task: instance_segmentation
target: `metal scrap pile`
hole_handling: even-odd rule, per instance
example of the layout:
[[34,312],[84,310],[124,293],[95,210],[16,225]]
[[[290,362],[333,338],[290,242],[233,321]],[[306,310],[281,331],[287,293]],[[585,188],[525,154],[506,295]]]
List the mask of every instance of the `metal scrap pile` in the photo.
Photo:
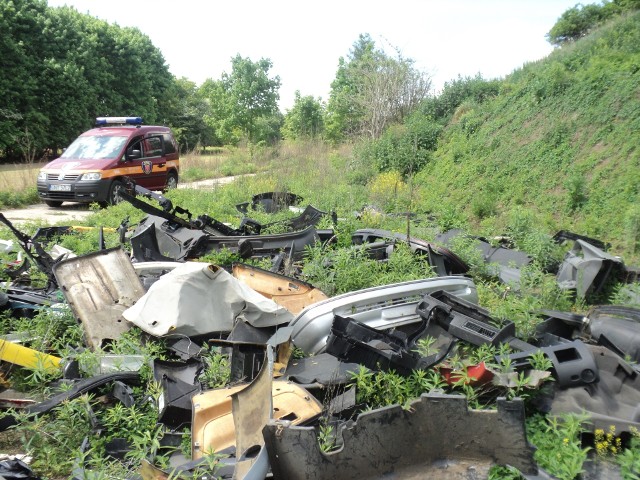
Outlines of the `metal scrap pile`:
[[[451,240],[461,232],[446,232],[431,242],[383,230],[357,230],[352,237],[354,248],[364,249],[368,257],[384,263],[401,242],[430,265],[437,276],[365,289],[330,297],[298,277],[305,247],[334,239],[334,230],[315,228],[322,217],[331,216],[310,206],[279,226],[286,233],[264,234],[266,226],[246,217],[237,229],[204,215],[197,218],[158,195],[133,186],[123,197],[148,215],[132,230],[122,226],[122,246],[76,256],[46,252],[44,244],[55,235],[71,233],[71,227],[51,227],[29,238],[0,215],[0,220],[13,231],[27,258],[13,269],[0,297],[0,309],[12,317],[33,316],[39,310],[66,303],[84,331],[84,345],[77,345],[78,357],[61,358],[25,347],[27,340],[6,335],[0,341],[6,405],[21,408],[4,412],[0,426],[5,431],[22,421],[54,414],[62,403],[89,393],[103,399],[88,409],[117,404],[129,406],[152,403],[157,415],[157,435],[133,478],[230,478],[265,479],[458,478],[486,478],[492,465],[510,465],[527,478],[545,478],[534,460],[534,449],[526,440],[524,402],[514,393],[537,392],[531,404],[544,413],[588,412],[591,429],[615,425],[619,433],[638,428],[640,309],[610,306],[595,307],[585,315],[556,311],[535,312],[542,318],[533,336],[519,339],[513,321],[495,318],[478,305],[478,294],[465,262],[452,251]],[[557,242],[574,241],[562,264],[551,267],[561,287],[580,297],[595,294],[614,278],[636,281],[635,273],[596,240],[560,231]],[[366,392],[359,390],[357,375],[371,379],[378,372],[393,372],[401,377],[423,379],[427,393],[398,405],[371,408]],[[11,373],[18,368],[58,372],[63,389],[40,402],[11,400]],[[529,263],[528,254],[473,238],[482,257],[496,269],[496,277],[518,289],[521,269]],[[86,451],[97,438],[107,438],[104,455],[123,460],[134,447],[126,438],[109,438],[106,426],[97,421],[83,447]],[[152,358],[111,349],[132,328],[148,343],[157,342],[162,355]],[[297,195],[269,192],[237,207],[245,215],[251,206],[271,211],[301,203]],[[261,259],[271,265],[269,271],[243,262],[225,266],[196,262],[201,255],[226,249],[246,260]],[[212,358],[223,359],[224,385],[213,389],[207,380]],[[46,285],[37,289],[22,283],[29,264],[37,266],[46,277]],[[72,478],[90,478],[91,466],[81,455],[75,462]],[[32,472],[20,477],[27,465],[15,463],[16,474],[9,465],[5,478],[38,478]],[[141,385],[152,380],[159,387],[157,398],[150,397]],[[82,361],[82,350],[95,353],[98,360],[88,368]],[[476,347],[487,354],[473,363],[466,355]],[[159,201],[160,209],[136,197],[142,195]],[[472,390],[476,402],[470,406],[464,390]],[[435,380],[427,389],[427,373]],[[550,369],[539,368],[542,358]],[[178,448],[188,442],[188,453]]]

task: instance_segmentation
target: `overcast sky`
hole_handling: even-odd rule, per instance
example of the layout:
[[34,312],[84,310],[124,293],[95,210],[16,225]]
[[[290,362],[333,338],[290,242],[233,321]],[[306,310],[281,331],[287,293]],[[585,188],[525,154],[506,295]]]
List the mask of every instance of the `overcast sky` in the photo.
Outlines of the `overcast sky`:
[[447,82],[458,77],[481,73],[486,79],[503,77],[524,64],[544,57],[553,50],[544,37],[562,13],[576,4],[578,0],[327,0],[319,2],[299,0],[237,0],[233,1],[191,0],[48,0],[49,6],[71,5],[79,11],[121,26],[135,26],[145,33],[163,54],[170,71],[177,77],[186,77],[199,85],[207,78],[219,79],[222,73],[231,71],[231,58],[238,54],[254,61],[268,57],[273,63],[272,74],[281,78],[280,105],[283,112],[292,106],[295,91],[327,100],[340,57],[346,57],[360,33],[369,33],[378,47],[393,53],[392,47],[399,49],[404,57],[415,59],[417,67],[432,74],[435,93]]

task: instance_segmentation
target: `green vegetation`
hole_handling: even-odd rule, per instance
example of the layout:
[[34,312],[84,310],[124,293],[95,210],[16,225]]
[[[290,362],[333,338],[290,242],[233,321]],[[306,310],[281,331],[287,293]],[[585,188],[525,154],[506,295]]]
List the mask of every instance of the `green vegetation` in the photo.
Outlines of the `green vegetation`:
[[173,80],[162,55],[146,35],[134,28],[123,28],[78,12],[70,7],[48,8],[45,0],[9,0],[0,2],[0,27],[4,33],[0,54],[3,59],[3,70],[0,76],[0,95],[3,99],[0,115],[0,155],[5,158],[29,161],[41,158],[47,149],[52,153],[69,144],[72,139],[91,126],[97,115],[120,115],[132,112],[144,117],[149,123],[160,122],[167,116],[167,94]]
[[[284,117],[273,109],[280,79],[269,77],[270,60],[254,62],[239,55],[232,60],[232,73],[198,86],[183,78],[166,87],[177,134],[192,153],[183,156],[182,180],[250,173],[229,185],[196,191],[174,190],[167,194],[174,204],[237,226],[241,218],[234,206],[263,191],[295,192],[320,210],[336,212],[340,220],[335,227],[336,245],[309,248],[302,269],[303,277],[330,296],[376,285],[432,276],[431,267],[398,244],[387,263],[375,262],[351,246],[351,235],[357,228],[382,228],[432,241],[436,234],[452,227],[489,238],[502,234],[534,259],[524,270],[519,293],[496,280],[494,269],[484,263],[470,240],[461,237],[450,248],[470,265],[481,303],[497,320],[513,320],[521,337],[530,338],[541,318],[535,313],[543,309],[586,312],[592,300],[577,300],[560,288],[546,269],[566,254],[550,237],[561,228],[612,243],[610,251],[632,266],[640,261],[640,168],[637,139],[640,122],[640,14],[636,0],[618,0],[598,6],[576,7],[567,12],[549,34],[549,40],[560,45],[547,59],[524,66],[503,80],[486,80],[479,76],[452,80],[437,97],[427,97],[386,118],[383,126],[372,123],[369,115],[376,104],[367,101],[372,72],[400,73],[417,88],[429,80],[413,69],[410,59],[387,57],[366,34],[361,36],[346,59],[341,59],[328,104],[298,93],[294,107]],[[155,455],[158,437],[156,410],[147,404],[130,408],[105,406],[86,396],[61,406],[48,420],[23,421],[18,428],[24,447],[44,475],[55,476],[69,471],[71,457],[81,456],[103,479],[133,473],[143,457]],[[450,385],[438,371],[416,372],[407,379],[392,372],[371,372],[362,368],[352,374],[359,401],[370,408],[398,403],[404,406],[413,398],[435,389],[464,394],[472,408],[492,408],[496,396],[530,398],[536,393],[526,372],[518,374],[512,387],[478,388],[471,386],[468,366],[508,352],[508,346],[472,348],[463,345],[446,360],[455,380]],[[557,418],[539,415],[528,402],[528,438],[537,446],[536,461],[558,478],[575,479],[583,470],[585,458],[618,463],[626,478],[638,478],[640,448],[637,433],[626,444],[610,430],[585,437],[583,418],[572,416]],[[31,320],[1,318],[3,332],[25,332],[32,346],[63,357],[73,355],[90,365],[93,352],[71,352],[69,346],[80,344],[81,329],[67,312],[41,313]],[[35,151],[25,128],[33,124],[0,110],[0,151],[26,154]],[[126,216],[133,226],[145,215],[125,203],[95,211],[86,225],[117,227]],[[114,343],[114,350],[170,359],[161,342],[141,340],[136,330]],[[226,359],[210,349],[203,353],[207,367],[201,380],[211,387],[228,382]],[[16,367],[10,374],[17,387],[43,393],[50,373],[42,370],[22,371]],[[126,461],[103,464],[104,442],[122,436],[135,448]],[[97,249],[97,234],[90,232],[62,237],[58,242],[80,254]],[[37,23],[47,12],[41,1],[4,2],[25,12],[23,17]],[[618,285],[612,285],[596,301],[632,305],[633,299]],[[322,450],[335,448],[335,427],[325,421],[319,428]],[[259,94],[251,85],[266,94],[265,103],[243,111],[238,99]],[[265,223],[292,215],[286,211],[271,216],[257,210],[251,216]],[[142,391],[157,399],[158,389],[145,370]],[[520,478],[506,466],[493,469],[490,478]],[[89,408],[106,427],[99,436],[91,430]],[[234,260],[227,251],[201,259],[222,264]],[[425,338],[416,348],[424,354],[435,354],[433,341]],[[80,23],[80,14],[66,8],[54,14]],[[535,370],[549,370],[548,361],[542,357],[533,359]],[[505,374],[514,374],[508,360],[492,367]],[[78,437],[90,436],[88,451],[78,452]],[[201,147],[223,143],[237,144],[212,151]],[[107,246],[118,245],[117,234],[107,233]],[[0,238],[12,238],[8,230],[0,227]],[[586,21],[571,30],[576,15]],[[153,460],[160,466],[167,460],[161,454]],[[0,194],[1,207],[13,203]],[[287,140],[277,142],[281,131]]]
[[[374,227],[406,232],[408,227],[412,235],[429,240],[442,229],[442,219],[427,220],[423,214],[407,224],[407,218],[370,211],[357,218],[352,213],[375,200],[393,214],[418,204],[414,197],[419,190],[411,190],[399,174],[382,173],[373,175],[368,186],[350,182],[359,176],[341,175],[347,169],[355,169],[353,151],[328,149],[322,142],[282,143],[277,149],[265,149],[255,156],[267,171],[209,190],[172,190],[168,194],[172,201],[196,214],[205,213],[236,226],[241,219],[234,205],[256,193],[273,190],[287,190],[303,196],[306,202],[326,211],[335,210],[341,219],[336,226],[337,244],[333,247],[315,247],[308,250],[303,269],[304,278],[332,295],[371,286],[431,276],[432,272],[423,260],[412,255],[404,245],[397,245],[389,261],[383,264],[369,260],[351,246],[351,235],[357,228]],[[584,312],[589,305],[578,303],[557,288],[554,276],[543,272],[546,257],[560,258],[563,253],[550,243],[548,233],[530,210],[520,207],[505,221],[505,229],[518,247],[532,253],[536,261],[525,273],[521,292],[517,293],[496,282],[490,269],[481,263],[469,243],[460,242],[452,248],[473,266],[472,274],[479,290],[482,305],[497,319],[507,318],[515,322],[521,335],[526,336],[532,332],[539,320],[534,311],[545,308]],[[471,408],[491,408],[497,396],[529,398],[538,391],[531,386],[529,374],[520,374],[512,387],[471,387],[468,366],[484,361],[491,362],[496,354],[508,353],[507,345],[498,350],[492,347],[472,348],[468,346],[451,353],[445,365],[453,370],[453,383],[449,385],[438,371],[417,372],[406,378],[391,372],[370,372],[364,369],[354,372],[353,381],[357,388],[358,401],[370,408],[397,403],[404,405],[421,394],[437,389],[465,395]],[[60,410],[62,417],[50,416],[48,421],[53,427],[73,414],[81,422],[88,403],[107,428],[97,437],[90,434],[90,446],[81,456],[95,472],[134,472],[143,456],[151,455],[160,433],[155,426],[156,411],[147,405],[136,406],[134,410],[96,405],[94,399],[86,398]],[[24,331],[32,339],[30,345],[64,357],[75,354],[83,365],[91,365],[93,352],[71,353],[67,347],[80,344],[81,329],[67,313],[63,316],[42,313],[33,320],[5,320],[3,331]],[[549,469],[559,475],[581,469],[584,448],[577,443],[578,434],[568,438],[564,423],[540,417],[527,425],[529,434],[539,448],[539,462],[549,462]],[[67,443],[52,438],[36,424],[26,421],[17,428],[24,439],[23,448],[35,457],[44,474],[51,475],[69,466],[62,459],[58,470],[43,466],[69,451]],[[135,451],[123,462],[101,463],[105,441],[125,434],[118,419],[130,415],[141,420],[125,433]],[[113,345],[113,350],[125,353],[142,353],[148,357],[171,358],[161,343],[147,339],[143,344],[135,328]],[[134,224],[145,215],[125,203],[97,211],[85,222],[90,225],[118,226],[125,216]],[[201,380],[212,388],[228,382],[228,365],[225,358],[212,350],[203,353],[207,367]],[[97,249],[96,231],[62,236],[58,242],[82,254]],[[28,390],[45,383],[44,372],[21,372],[15,367],[11,378],[21,379],[17,385]],[[335,447],[335,427],[325,422],[320,429],[322,447],[328,451]],[[570,438],[567,456],[552,461],[552,445]],[[623,449],[616,457],[621,464],[632,465],[637,461],[636,450]],[[147,368],[144,374],[145,383],[140,387],[152,396],[158,393]],[[507,469],[494,469],[492,478],[519,478]],[[426,339],[416,347],[426,354],[435,354],[433,343]],[[548,360],[542,357],[534,360],[536,370],[548,370]],[[271,221],[275,217],[256,210],[254,217],[261,221]],[[231,259],[223,254],[202,260],[228,263]],[[107,246],[118,245],[117,235],[107,234]],[[498,371],[510,373],[510,364],[492,365]],[[167,458],[156,455],[155,464],[163,465]],[[275,218],[293,214],[284,211]]]
[[636,218],[639,178],[637,147],[634,137],[640,117],[637,95],[640,34],[640,15],[636,13],[614,20],[580,41],[557,50],[545,60],[528,65],[510,75],[500,86],[500,94],[479,101],[474,98],[460,103],[440,136],[431,160],[414,176],[417,194],[421,200],[416,208],[440,217],[455,209],[463,222],[479,233],[495,234],[505,230],[511,216],[524,213],[537,217],[535,222],[549,231],[567,229],[610,241],[615,251],[630,261],[637,261]]

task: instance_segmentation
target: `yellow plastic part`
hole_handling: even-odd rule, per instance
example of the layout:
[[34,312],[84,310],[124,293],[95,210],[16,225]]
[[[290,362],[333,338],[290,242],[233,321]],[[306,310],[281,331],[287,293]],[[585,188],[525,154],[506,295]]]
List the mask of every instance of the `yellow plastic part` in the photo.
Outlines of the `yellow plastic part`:
[[[80,226],[71,226],[71,227],[74,231],[83,232],[87,232],[96,230],[100,227]],[[116,228],[108,227],[103,227],[103,232],[105,232],[112,233],[117,231],[117,229]]]
[[33,349],[9,342],[0,338],[0,360],[12,363],[30,369],[44,368],[46,370],[56,370],[61,367],[62,359]]

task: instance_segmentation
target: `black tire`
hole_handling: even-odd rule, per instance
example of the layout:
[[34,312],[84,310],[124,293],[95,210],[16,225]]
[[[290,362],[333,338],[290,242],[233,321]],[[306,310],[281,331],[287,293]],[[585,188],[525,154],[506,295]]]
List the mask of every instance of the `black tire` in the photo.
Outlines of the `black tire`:
[[167,178],[167,183],[166,181],[165,191],[177,188],[178,182],[178,175],[174,172],[169,172]]
[[50,207],[52,208],[56,208],[61,206],[63,202],[62,201],[50,200],[45,200],[45,204]]
[[124,190],[124,184],[118,180],[114,180],[110,186],[108,195],[106,203],[108,205],[115,205],[119,203],[123,199],[119,196],[120,191]]

